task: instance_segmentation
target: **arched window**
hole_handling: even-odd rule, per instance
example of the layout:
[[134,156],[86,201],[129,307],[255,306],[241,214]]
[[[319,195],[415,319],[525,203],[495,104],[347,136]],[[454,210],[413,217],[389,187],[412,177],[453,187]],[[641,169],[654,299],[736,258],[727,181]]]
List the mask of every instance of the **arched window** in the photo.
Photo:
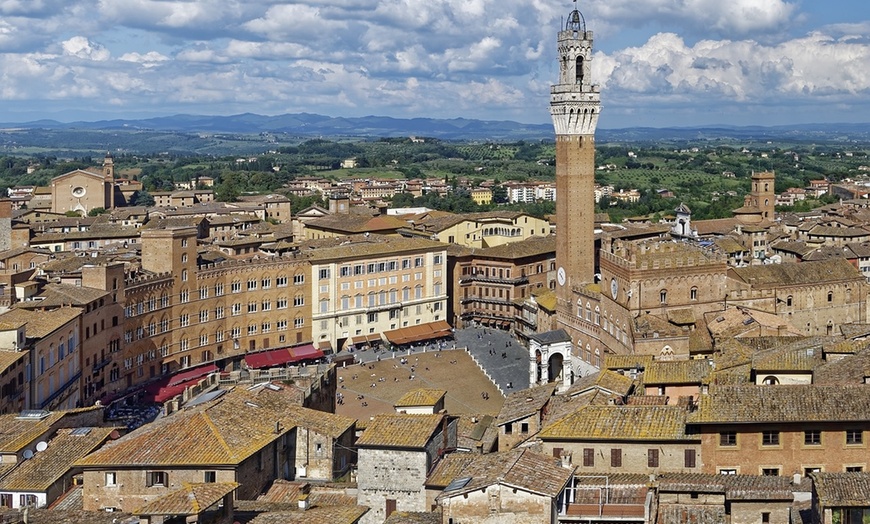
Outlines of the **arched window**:
[[792,295],[788,295],[786,299],[786,304],[788,307],[792,307],[793,305],[793,297]]
[[695,301],[697,300],[698,291],[698,287],[692,287],[690,290],[690,300]]
[[667,290],[661,290],[660,293],[660,303],[662,304],[666,304],[667,302]]
[[580,84],[583,82],[584,74],[583,70],[584,64],[584,60],[582,56],[578,56],[575,63],[576,67],[575,74],[575,83]]
[[833,291],[828,291],[827,296],[827,302],[829,303],[833,302],[833,295],[834,297]]

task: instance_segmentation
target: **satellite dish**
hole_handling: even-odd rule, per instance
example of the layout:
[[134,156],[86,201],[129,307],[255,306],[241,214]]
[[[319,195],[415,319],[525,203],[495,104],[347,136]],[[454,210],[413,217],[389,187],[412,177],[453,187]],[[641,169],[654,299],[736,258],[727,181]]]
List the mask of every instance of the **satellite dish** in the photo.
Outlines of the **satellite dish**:
[[40,441],[36,446],[36,451],[38,452],[42,452],[46,450],[48,446],[47,442],[43,441]]
[[34,452],[33,451],[28,449],[29,450],[25,450],[22,455],[25,460],[30,459],[34,456]]

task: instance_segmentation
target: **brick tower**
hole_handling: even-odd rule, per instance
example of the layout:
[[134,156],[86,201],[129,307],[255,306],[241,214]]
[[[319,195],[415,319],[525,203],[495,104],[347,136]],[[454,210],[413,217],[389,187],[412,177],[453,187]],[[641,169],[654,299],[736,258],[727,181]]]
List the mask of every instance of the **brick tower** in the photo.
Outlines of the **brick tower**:
[[557,293],[560,309],[571,309],[572,286],[594,281],[594,187],[595,153],[594,135],[600,110],[600,98],[598,86],[592,84],[591,69],[593,33],[586,30],[585,20],[577,8],[575,0],[575,8],[569,15],[565,26],[558,32],[558,46],[560,69],[559,82],[552,86],[550,108],[556,136],[556,179],[557,195],[556,214],[557,224],[556,229]]

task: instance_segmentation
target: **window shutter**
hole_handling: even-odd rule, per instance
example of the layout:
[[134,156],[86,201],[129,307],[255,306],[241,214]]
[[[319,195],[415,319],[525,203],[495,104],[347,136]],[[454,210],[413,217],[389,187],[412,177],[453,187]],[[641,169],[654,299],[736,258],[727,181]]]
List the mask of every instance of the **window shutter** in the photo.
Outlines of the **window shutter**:
[[685,468],[696,468],[696,450],[692,449],[685,449]]

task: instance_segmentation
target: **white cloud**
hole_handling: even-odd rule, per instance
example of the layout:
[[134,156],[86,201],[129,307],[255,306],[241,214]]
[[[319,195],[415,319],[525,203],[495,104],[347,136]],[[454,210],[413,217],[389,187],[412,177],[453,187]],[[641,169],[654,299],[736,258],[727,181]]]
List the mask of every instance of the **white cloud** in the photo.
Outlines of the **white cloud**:
[[110,59],[110,53],[106,48],[99,44],[92,42],[87,38],[82,36],[75,36],[61,43],[65,55],[73,56],[78,58],[96,61],[104,61]]

